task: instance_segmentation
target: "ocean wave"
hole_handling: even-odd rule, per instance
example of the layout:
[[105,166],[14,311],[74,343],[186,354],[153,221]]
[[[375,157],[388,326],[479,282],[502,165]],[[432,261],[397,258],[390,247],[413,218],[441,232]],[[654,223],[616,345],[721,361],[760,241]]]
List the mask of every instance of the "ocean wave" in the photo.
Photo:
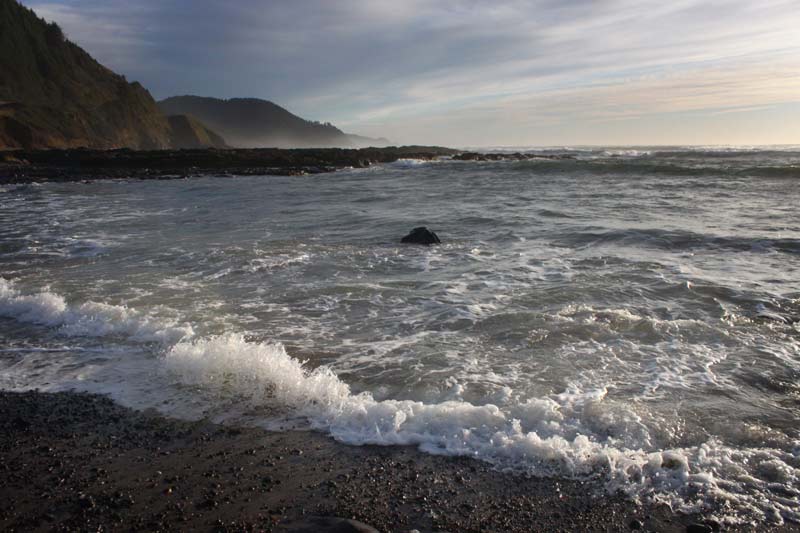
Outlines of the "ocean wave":
[[[604,479],[609,492],[622,491],[635,500],[665,501],[679,510],[718,510],[720,520],[766,520],[776,523],[800,517],[797,505],[798,457],[778,449],[738,449],[712,439],[691,448],[660,449],[652,442],[648,429],[637,414],[608,399],[606,390],[569,390],[551,397],[529,399],[512,405],[476,405],[459,400],[430,404],[408,400],[375,400],[369,392],[355,393],[327,367],[310,369],[288,355],[282,344],[248,342],[242,335],[230,334],[224,336],[180,342],[168,350],[164,360],[166,369],[182,384],[208,389],[237,403],[247,401],[253,408],[277,401],[307,418],[315,429],[326,431],[336,439],[349,444],[415,445],[427,453],[474,457],[502,468],[530,474]],[[773,492],[777,486],[789,498],[778,498]]]
[[96,257],[108,253],[109,243],[99,240],[86,239],[66,238],[63,243],[57,243],[63,247],[63,252],[67,257],[74,258],[87,258]]
[[574,214],[570,214],[564,211],[560,211],[556,210],[543,208],[537,211],[537,215],[548,218],[578,218]]
[[421,159],[405,158],[400,158],[393,162],[387,164],[386,166],[393,168],[406,169],[411,169],[420,167],[425,165],[432,164],[434,160]]
[[634,245],[667,250],[688,250],[702,248],[726,249],[744,252],[762,253],[771,251],[792,254],[800,254],[800,239],[793,238],[745,237],[733,237],[702,234],[681,230],[668,230],[651,228],[643,229],[612,230],[601,232],[573,232],[560,235],[557,243],[582,247],[611,244]]
[[633,158],[647,156],[652,155],[654,151],[648,150],[626,149],[611,149],[607,150],[603,150],[600,154],[601,156],[610,157],[628,157]]
[[550,175],[555,174],[564,174],[568,175],[585,174],[608,176],[648,176],[697,177],[716,177],[721,176],[732,177],[793,178],[800,178],[800,164],[793,162],[782,165],[776,165],[772,162],[760,165],[755,162],[740,165],[710,164],[693,160],[682,161],[665,157],[657,158],[652,155],[643,155],[633,158],[611,157],[592,157],[584,159],[567,159],[563,160],[537,159],[506,162],[518,169],[532,171],[536,174]]
[[797,146],[791,146],[784,149],[771,148],[765,147],[701,147],[674,149],[664,149],[654,150],[649,153],[655,156],[669,158],[729,158],[733,159],[740,158],[771,158],[778,157],[782,158],[793,157],[800,157],[800,151]]
[[800,178],[800,165],[796,164],[790,164],[792,165],[780,166],[773,166],[753,167],[742,170],[738,172],[739,175],[748,176],[778,178]]
[[517,153],[563,155],[599,155],[603,154],[634,157],[652,155],[673,154],[677,156],[696,157],[719,154],[723,156],[728,155],[737,155],[750,156],[755,155],[778,156],[800,155],[800,145],[757,145],[753,146],[737,145],[644,145],[640,146],[561,146],[553,147],[531,146],[464,147],[463,150],[484,153]]
[[0,316],[23,322],[57,328],[59,333],[69,336],[95,337],[122,336],[135,341],[169,343],[175,342],[193,333],[191,327],[174,325],[142,314],[126,307],[91,301],[75,305],[69,305],[61,295],[45,290],[31,294],[23,294],[13,282],[0,277]]
[[[609,492],[623,492],[632,499],[665,502],[684,512],[704,509],[727,522],[800,520],[798,481],[800,477],[800,457],[785,444],[772,447],[764,441],[757,447],[736,446],[714,439],[674,448],[666,443],[652,418],[629,402],[617,402],[606,388],[586,388],[571,382],[563,392],[530,398],[517,397],[510,388],[494,403],[477,404],[461,400],[428,403],[412,400],[376,400],[370,391],[356,392],[328,366],[312,368],[289,355],[281,343],[252,341],[237,333],[197,338],[190,327],[181,327],[130,308],[93,302],[69,305],[62,296],[46,290],[26,295],[12,283],[0,277],[0,316],[50,327],[67,336],[123,338],[141,342],[159,341],[162,369],[158,383],[170,389],[164,392],[134,382],[153,378],[152,369],[144,364],[138,374],[124,370],[125,401],[136,406],[142,393],[158,405],[154,399],[197,394],[211,401],[210,411],[264,413],[306,418],[310,426],[348,444],[413,445],[428,453],[472,457],[506,469],[530,475],[602,480]],[[565,309],[563,317],[574,320],[589,315],[632,324],[645,318],[627,310]]]

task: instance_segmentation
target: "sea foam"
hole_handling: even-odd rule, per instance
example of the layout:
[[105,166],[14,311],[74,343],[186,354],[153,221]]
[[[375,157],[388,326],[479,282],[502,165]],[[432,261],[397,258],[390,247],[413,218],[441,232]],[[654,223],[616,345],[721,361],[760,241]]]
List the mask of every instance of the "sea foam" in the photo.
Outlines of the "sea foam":
[[0,277],[0,316],[17,319],[17,321],[57,328],[60,333],[69,336],[95,337],[122,336],[135,341],[148,342],[172,343],[193,334],[191,326],[180,326],[146,316],[128,307],[90,301],[75,305],[69,305],[61,295],[45,290],[31,294],[23,294],[13,282]]
[[[664,502],[681,511],[707,510],[724,522],[800,520],[800,442],[790,452],[785,445],[773,445],[761,439],[758,447],[734,446],[713,438],[690,446],[671,448],[660,442],[651,422],[646,421],[627,403],[615,403],[606,389],[582,390],[575,385],[560,393],[537,398],[519,399],[509,390],[499,402],[479,405],[460,400],[431,403],[409,400],[376,400],[369,391],[356,393],[328,367],[311,368],[288,354],[282,343],[250,342],[244,335],[231,333],[214,337],[194,338],[190,327],[169,324],[127,307],[94,302],[70,305],[62,296],[46,290],[25,295],[11,282],[0,277],[0,316],[50,327],[67,336],[105,337],[159,343],[166,381],[199,389],[218,401],[238,406],[281,408],[283,412],[307,419],[312,428],[326,432],[346,444],[413,445],[427,453],[473,457],[505,469],[527,474],[598,480],[611,493],[622,492],[635,501]],[[181,388],[161,392],[127,382],[148,379],[151,373],[127,373],[125,385],[131,394],[140,389],[150,395],[175,396]],[[129,405],[137,405],[141,398],[122,397]]]
[[392,168],[398,168],[403,169],[416,168],[425,165],[432,164],[435,160],[418,159],[410,158],[400,158],[393,162],[386,165]]
[[[309,420],[313,428],[328,432],[336,439],[348,444],[415,445],[427,453],[475,457],[503,468],[530,474],[602,479],[610,492],[622,491],[635,500],[663,501],[685,511],[727,509],[718,518],[734,522],[745,516],[781,523],[784,518],[798,519],[798,457],[777,449],[738,449],[713,440],[688,448],[660,449],[652,443],[647,428],[636,415],[607,400],[605,390],[564,392],[553,397],[536,398],[512,405],[476,405],[459,400],[428,404],[416,401],[377,400],[368,392],[355,393],[327,367],[311,369],[289,355],[281,344],[248,342],[242,335],[230,334],[181,342],[168,349],[164,360],[167,369],[181,383],[212,390],[217,394],[249,403],[251,407],[273,403],[284,405]],[[777,479],[785,496],[779,499],[772,493]]]

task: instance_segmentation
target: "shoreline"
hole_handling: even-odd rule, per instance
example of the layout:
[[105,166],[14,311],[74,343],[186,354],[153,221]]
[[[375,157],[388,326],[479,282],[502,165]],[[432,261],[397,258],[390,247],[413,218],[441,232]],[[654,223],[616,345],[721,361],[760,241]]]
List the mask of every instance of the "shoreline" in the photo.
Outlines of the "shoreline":
[[214,175],[225,177],[255,175],[271,175],[294,176],[332,172],[348,168],[366,168],[374,164],[389,163],[405,158],[431,160],[441,156],[457,155],[459,151],[442,147],[404,146],[400,147],[352,149],[325,148],[315,149],[197,149],[141,151],[126,149],[111,150],[73,149],[0,151],[0,184],[18,184],[36,182],[74,182],[104,179],[139,179],[162,180]]
[[467,152],[438,146],[403,146],[398,147],[349,149],[329,148],[280,149],[276,148],[246,149],[194,149],[142,151],[126,149],[111,150],[77,149],[30,150],[0,151],[0,184],[21,184],[37,182],[84,182],[111,179],[167,180],[206,176],[230,177],[241,176],[298,176],[328,173],[349,168],[367,168],[373,165],[392,163],[402,159],[413,159],[429,161],[445,156],[457,161],[470,161],[474,162],[544,160],[552,161],[573,160],[573,156],[524,153],[489,153]]
[[[316,431],[269,432],[256,428],[223,427],[206,421],[188,422],[125,408],[102,396],[83,393],[0,392],[0,465],[5,481],[0,489],[0,529],[12,531],[115,529],[120,530],[285,531],[359,531],[350,524],[323,527],[333,517],[358,520],[380,531],[394,532],[563,531],[714,531],[720,526],[702,516],[673,513],[666,505],[637,505],[620,496],[610,496],[592,483],[552,478],[535,478],[500,472],[485,463],[467,458],[428,455],[410,446],[348,446]],[[797,523],[776,527],[758,526],[759,531],[800,531]],[[752,531],[754,527],[722,527],[723,531]],[[307,530],[311,516],[328,517]]]

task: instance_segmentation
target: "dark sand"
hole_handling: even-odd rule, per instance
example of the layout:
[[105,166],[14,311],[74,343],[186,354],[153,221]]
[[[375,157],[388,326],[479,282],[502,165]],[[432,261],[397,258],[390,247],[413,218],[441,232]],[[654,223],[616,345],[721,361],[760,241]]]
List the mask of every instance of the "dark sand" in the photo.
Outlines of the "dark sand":
[[[184,422],[126,409],[101,396],[71,393],[0,393],[0,531],[90,530],[207,531],[298,531],[299,524],[315,516],[353,518],[382,531],[517,532],[542,531],[682,531],[718,528],[713,522],[701,527],[703,516],[676,515],[664,506],[643,508],[580,482],[522,477],[495,471],[487,465],[470,459],[429,456],[409,447],[346,446],[315,432],[270,433],[259,429],[228,428],[205,422]],[[312,525],[302,531],[358,531],[348,524],[335,529]],[[799,531],[796,523],[774,530]]]

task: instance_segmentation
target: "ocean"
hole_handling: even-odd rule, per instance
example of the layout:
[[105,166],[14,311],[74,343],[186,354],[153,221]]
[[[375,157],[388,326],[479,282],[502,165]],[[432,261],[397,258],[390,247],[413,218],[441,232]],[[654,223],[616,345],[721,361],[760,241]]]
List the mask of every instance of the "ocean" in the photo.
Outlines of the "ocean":
[[[396,163],[309,176],[204,177],[169,181],[104,181],[16,185],[0,188],[0,388],[7,390],[84,391],[106,394],[124,405],[177,417],[284,431],[312,428],[348,444],[414,445],[428,453],[474,457],[509,472],[589,480],[638,502],[663,502],[681,511],[704,511],[726,523],[800,522],[800,147],[734,148],[636,148],[532,149],[548,158],[514,161],[401,160]],[[399,244],[401,236],[422,225],[436,231],[443,244],[430,247]]]

